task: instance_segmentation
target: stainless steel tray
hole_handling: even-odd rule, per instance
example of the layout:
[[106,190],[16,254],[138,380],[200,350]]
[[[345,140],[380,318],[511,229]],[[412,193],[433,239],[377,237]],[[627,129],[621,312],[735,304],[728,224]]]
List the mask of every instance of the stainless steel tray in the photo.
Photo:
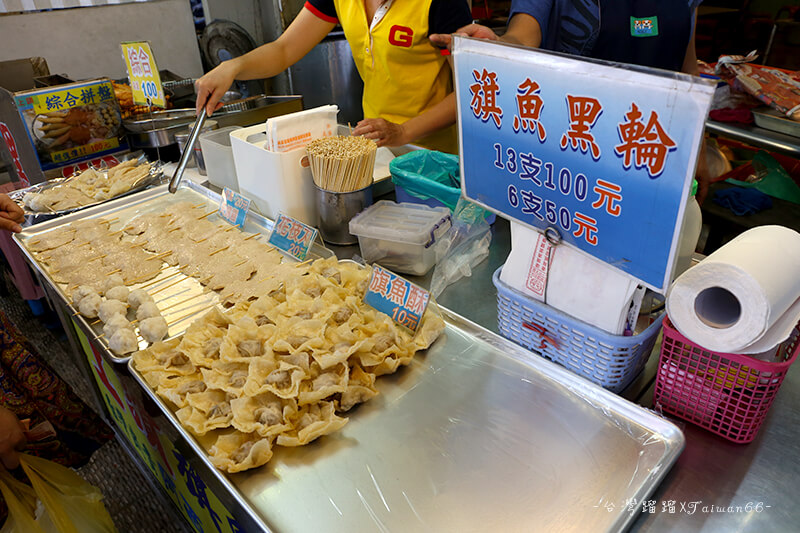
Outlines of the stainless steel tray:
[[800,122],[789,119],[774,109],[768,108],[753,110],[754,121],[756,125],[762,128],[800,138]]
[[[63,286],[54,281],[47,270],[26,247],[26,243],[40,235],[74,221],[99,217],[116,218],[110,227],[121,230],[133,217],[143,213],[163,211],[167,206],[187,200],[195,205],[206,203],[206,211],[219,208],[220,195],[186,179],[174,195],[169,193],[165,185],[112,201],[27,228],[13,237],[34,269],[43,276],[70,310],[75,314],[75,319],[89,338],[97,341],[102,348],[107,359],[117,363],[126,363],[132,355],[119,356],[110,351],[105,338],[99,336],[102,332],[102,324],[78,314]],[[219,301],[218,294],[211,292],[206,292],[198,280],[185,275],[173,267],[167,266],[156,278],[131,286],[131,290],[145,286],[155,299],[170,324],[168,338],[182,334],[193,319]],[[264,234],[263,243],[272,229],[274,222],[259,214],[249,211],[243,231]],[[334,253],[315,242],[307,258],[331,257]],[[212,215],[209,220],[215,221],[218,215]],[[142,341],[140,348],[146,347],[146,343]]]
[[631,501],[640,502],[654,491],[684,447],[684,436],[676,426],[443,308],[447,326],[442,337],[407,368],[376,380],[380,395],[349,413],[350,422],[340,431],[299,448],[277,448],[267,466],[231,476],[213,468],[200,441],[184,429],[166,403],[153,392],[130,362],[127,367],[222,485],[254,520],[270,531],[314,532],[323,531],[616,531],[627,527],[639,513],[637,504],[630,512],[625,506]]
[[[23,203],[24,196],[28,193],[38,193],[48,189],[64,185],[75,175],[63,178],[56,178],[25,188],[12,191],[7,195],[24,210],[26,220],[25,225],[36,224],[97,205],[141,191],[163,180],[164,176],[161,162],[157,162],[151,170],[149,176],[141,181],[137,186],[111,199],[97,202],[83,206],[58,211],[38,212],[29,210]],[[141,152],[134,152],[120,158],[121,162],[133,158],[139,159],[139,163],[147,162],[147,157]],[[95,168],[98,172],[107,172],[107,167]]]

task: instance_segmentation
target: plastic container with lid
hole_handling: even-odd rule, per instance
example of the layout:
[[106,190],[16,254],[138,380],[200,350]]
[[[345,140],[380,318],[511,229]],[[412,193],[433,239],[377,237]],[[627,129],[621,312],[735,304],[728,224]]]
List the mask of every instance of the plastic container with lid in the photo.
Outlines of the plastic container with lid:
[[349,227],[350,233],[358,237],[361,254],[365,261],[369,263],[375,262],[393,271],[415,275],[425,275],[438,259],[437,254],[442,238],[451,227],[451,218],[449,209],[445,207],[431,207],[419,204],[403,203],[382,200],[360,213],[350,221]]

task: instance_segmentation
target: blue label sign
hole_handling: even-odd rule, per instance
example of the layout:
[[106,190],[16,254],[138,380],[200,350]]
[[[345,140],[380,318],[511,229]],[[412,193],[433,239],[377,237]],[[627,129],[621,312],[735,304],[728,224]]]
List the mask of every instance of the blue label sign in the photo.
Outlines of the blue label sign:
[[714,87],[690,76],[619,68],[594,62],[456,36],[454,51],[459,122],[462,186],[465,196],[492,210],[536,228],[556,228],[563,240],[636,278],[657,291],[667,290],[704,124]]
[[250,204],[250,199],[226,187],[223,191],[219,209],[219,215],[225,220],[231,224],[236,226],[243,227]]
[[401,277],[377,265],[374,265],[371,280],[364,298],[365,302],[375,309],[388,315],[397,323],[414,333],[418,327],[422,317],[429,302],[430,296],[429,292]]
[[318,230],[297,220],[280,213],[275,223],[273,231],[270,236],[268,241],[270,244],[301,261],[305,259],[311,246],[316,238]]

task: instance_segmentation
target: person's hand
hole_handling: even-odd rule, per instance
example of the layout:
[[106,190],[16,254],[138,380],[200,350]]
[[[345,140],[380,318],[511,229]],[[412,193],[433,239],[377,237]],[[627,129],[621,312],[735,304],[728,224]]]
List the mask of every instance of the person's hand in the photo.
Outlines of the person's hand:
[[224,105],[220,101],[226,91],[228,91],[235,79],[237,74],[237,67],[234,59],[223,62],[215,68],[200,78],[195,82],[196,102],[196,115],[199,115],[204,108],[208,116]]
[[25,429],[14,413],[4,407],[0,407],[0,460],[6,469],[13,470],[19,466],[19,450],[23,449],[26,444]]
[[379,118],[367,119],[359,121],[352,133],[354,135],[361,135],[369,139],[375,140],[378,146],[399,146],[410,143],[412,139],[408,139],[406,132],[402,124],[393,123]]
[[[492,29],[485,26],[477,24],[470,24],[461,28],[460,28],[454,33],[458,35],[462,35],[480,39],[491,40],[498,40],[499,38]],[[436,46],[444,48],[451,46],[452,38],[450,34],[431,34],[428,39]]]
[[0,230],[4,230],[18,233],[22,231],[20,224],[25,221],[24,211],[13,201],[5,194],[0,194]]

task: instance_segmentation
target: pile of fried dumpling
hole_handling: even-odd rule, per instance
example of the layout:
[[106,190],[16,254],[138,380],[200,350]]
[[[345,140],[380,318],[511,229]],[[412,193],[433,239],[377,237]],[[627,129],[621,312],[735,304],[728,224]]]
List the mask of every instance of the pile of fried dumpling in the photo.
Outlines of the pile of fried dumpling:
[[376,396],[375,377],[395,372],[400,366],[409,364],[417,351],[427,349],[444,330],[444,321],[429,307],[415,335],[395,324],[391,318],[362,302],[371,269],[352,263],[341,263],[332,258],[316,261],[293,277],[277,278],[258,299],[241,303],[226,312],[216,308],[190,325],[184,336],[155,344],[133,355],[133,364],[150,386],[169,404],[184,427],[207,443],[210,460],[219,469],[233,473],[261,466],[271,460],[273,446],[301,446],[343,427],[348,420],[340,414]]

